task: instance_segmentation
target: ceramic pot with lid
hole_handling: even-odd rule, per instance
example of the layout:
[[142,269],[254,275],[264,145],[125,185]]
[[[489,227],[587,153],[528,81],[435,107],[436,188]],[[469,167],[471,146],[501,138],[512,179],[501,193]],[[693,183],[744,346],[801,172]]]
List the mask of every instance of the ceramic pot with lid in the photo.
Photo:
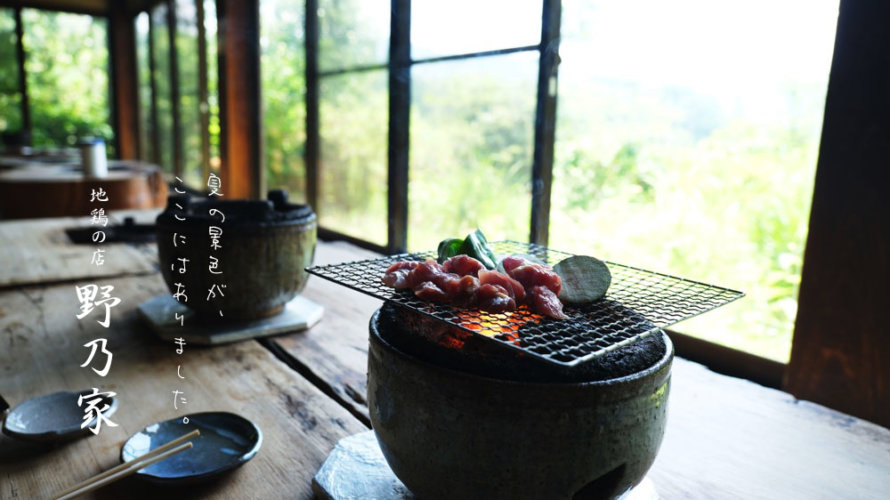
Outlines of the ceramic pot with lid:
[[317,235],[317,217],[309,205],[289,203],[285,190],[268,192],[268,200],[193,200],[188,196],[170,196],[166,209],[156,219],[157,242],[162,275],[172,294],[184,293],[176,298],[206,320],[251,320],[275,315],[304,288],[309,275],[304,270],[313,262]]

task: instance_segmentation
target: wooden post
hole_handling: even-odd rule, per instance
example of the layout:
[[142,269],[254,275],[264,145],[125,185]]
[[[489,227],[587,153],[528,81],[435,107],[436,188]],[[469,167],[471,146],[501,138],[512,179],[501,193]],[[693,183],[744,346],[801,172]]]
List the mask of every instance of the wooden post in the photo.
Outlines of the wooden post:
[[320,186],[319,164],[320,146],[318,50],[319,44],[318,0],[306,0],[305,7],[305,76],[306,84],[305,97],[306,115],[305,119],[306,135],[304,158],[306,173],[306,200],[320,218],[319,194]]
[[[150,105],[150,121],[149,140],[151,144],[150,150],[147,156],[151,163],[161,164],[159,121],[159,111],[157,102],[158,90],[158,79],[162,76],[158,74],[156,60],[157,55],[155,25],[153,17],[149,12],[148,18],[149,22],[148,40],[149,58],[149,67],[151,94]],[[169,169],[170,165],[161,165],[163,169]]]
[[411,16],[411,0],[391,0],[391,30],[389,72],[389,124],[388,147],[388,236],[387,249],[389,253],[398,253],[406,251],[407,243],[409,163],[409,141],[411,94],[410,22]]
[[555,134],[557,97],[558,51],[560,31],[561,9],[559,0],[544,0],[543,7],[537,91],[537,103],[535,119],[535,138],[532,171],[532,198],[531,205],[530,242],[544,245],[548,244]]
[[138,78],[134,19],[128,13],[123,2],[111,2],[109,8],[108,21],[112,106],[112,122],[114,127],[117,158],[131,160],[140,159]]
[[791,358],[785,377],[785,388],[797,397],[814,401],[885,426],[890,426],[890,324],[886,315],[890,306],[890,206],[890,169],[887,164],[890,157],[890,61],[886,53],[890,38],[890,4],[883,2],[844,2],[840,8],[834,56],[829,80],[823,129],[803,271]]
[[211,171],[210,166],[210,144],[209,121],[210,116],[207,68],[207,49],[204,4],[203,0],[195,0],[197,21],[198,39],[198,76],[199,108],[201,135],[201,179],[207,180]]
[[262,181],[264,172],[261,150],[261,135],[262,113],[260,93],[259,6],[259,0],[218,0],[219,36],[220,63],[219,68],[222,138],[221,149],[223,192],[229,199],[261,198]]
[[180,178],[184,177],[184,152],[180,109],[181,105],[179,78],[178,50],[176,42],[177,36],[177,16],[175,0],[167,0],[167,32],[168,40],[169,78],[170,98],[172,118],[172,135],[171,140],[173,148],[172,153],[174,174]]

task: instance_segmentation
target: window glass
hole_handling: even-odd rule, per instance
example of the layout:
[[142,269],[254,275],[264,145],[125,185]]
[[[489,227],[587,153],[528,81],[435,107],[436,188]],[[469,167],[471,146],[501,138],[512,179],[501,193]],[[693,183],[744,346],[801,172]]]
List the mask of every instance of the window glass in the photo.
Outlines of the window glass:
[[156,71],[153,76],[156,92],[155,98],[156,102],[158,119],[158,160],[164,171],[172,173],[174,170],[174,157],[172,105],[170,76],[171,72],[168,15],[167,6],[162,4],[151,11],[151,22],[154,66]]
[[261,0],[260,5],[262,22],[260,44],[261,48],[262,90],[265,142],[266,183],[269,189],[283,188],[287,190],[292,201],[305,203],[306,197],[304,153],[305,135],[305,53],[303,32],[305,7],[302,0]]
[[530,191],[538,53],[534,51],[507,55],[416,65],[412,69],[412,105],[410,149],[408,246],[411,251],[433,249],[446,237],[462,237],[478,227],[491,239],[528,240],[530,218]]
[[319,67],[321,71],[334,70],[378,64],[385,64],[388,60],[390,17],[390,0],[318,0],[319,42]]
[[182,153],[183,179],[186,184],[197,188],[203,186],[202,175],[201,109],[199,90],[199,74],[197,14],[195,0],[176,0],[176,48],[178,71],[178,84],[179,100],[178,107],[181,134],[178,140],[182,142]]
[[320,199],[318,208],[320,225],[385,246],[387,235],[387,175],[388,71],[369,71],[325,77],[320,80]]
[[15,22],[14,9],[2,8],[0,12],[0,132],[18,132],[22,127],[21,104],[21,93],[19,87],[19,68],[17,58]]
[[108,39],[105,20],[86,15],[52,12],[33,9],[22,9],[27,82],[33,130],[32,135],[34,147],[59,147],[74,146],[81,137],[100,137],[105,138],[109,154],[113,154],[112,147],[113,134],[109,121]]
[[142,160],[151,162],[155,160],[152,142],[151,107],[151,69],[149,63],[150,54],[149,37],[149,21],[147,13],[140,13],[135,19],[136,50],[137,60],[138,87],[140,114],[140,154]]
[[560,54],[558,119],[549,243],[554,247],[743,290],[748,297],[673,328],[677,330],[783,362],[788,360],[827,84],[838,11],[838,0],[762,0],[730,3],[701,0],[600,2],[563,0]]
[[411,3],[411,51],[414,59],[469,53],[540,44],[543,6],[541,0],[488,0],[483,2],[471,0],[454,0],[445,2],[428,1]]

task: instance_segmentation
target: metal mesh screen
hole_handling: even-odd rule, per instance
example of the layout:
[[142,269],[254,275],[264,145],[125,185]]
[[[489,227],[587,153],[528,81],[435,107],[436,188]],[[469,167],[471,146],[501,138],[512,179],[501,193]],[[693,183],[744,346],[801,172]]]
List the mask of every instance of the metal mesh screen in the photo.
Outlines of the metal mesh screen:
[[[387,268],[396,262],[406,260],[423,260],[436,257],[436,252],[409,253],[341,264],[311,267],[308,272],[360,292],[385,300],[389,300],[457,327],[489,338],[506,346],[553,363],[569,366],[579,364],[676,323],[716,308],[743,296],[741,292],[606,261],[612,276],[612,283],[605,298],[580,308],[565,306],[564,311],[570,319],[559,320],[532,313],[524,306],[508,313],[493,313],[427,302],[419,299],[409,290],[396,290],[383,284],[381,280]],[[530,254],[552,265],[571,255],[538,245],[509,241],[502,241],[489,244],[498,255]]]

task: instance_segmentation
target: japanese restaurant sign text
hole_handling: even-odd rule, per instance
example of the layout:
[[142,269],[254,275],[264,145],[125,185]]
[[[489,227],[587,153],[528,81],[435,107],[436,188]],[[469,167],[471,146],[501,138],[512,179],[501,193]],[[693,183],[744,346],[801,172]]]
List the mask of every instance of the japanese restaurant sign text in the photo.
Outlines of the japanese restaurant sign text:
[[[75,316],[79,321],[91,316],[101,326],[108,329],[111,323],[111,309],[121,303],[121,299],[114,295],[114,286],[91,283],[80,286],[75,285],[76,297],[80,305],[80,313]],[[93,423],[89,430],[94,434],[98,434],[103,423],[112,427],[118,426],[103,414],[110,407],[105,398],[115,397],[116,393],[110,391],[102,392],[95,386],[90,394],[78,396],[77,404],[84,410],[82,429]],[[101,336],[82,345],[90,350],[85,362],[79,366],[83,368],[89,367],[100,377],[107,376],[112,366],[113,354],[107,347],[108,339]],[[91,237],[97,248],[93,251],[90,263],[96,266],[103,266],[105,262],[105,250],[102,246],[106,240],[105,230],[109,221],[103,206],[99,205],[90,211],[90,225],[101,226],[94,231]],[[109,197],[102,187],[91,189],[90,202],[98,204],[108,203]]]

